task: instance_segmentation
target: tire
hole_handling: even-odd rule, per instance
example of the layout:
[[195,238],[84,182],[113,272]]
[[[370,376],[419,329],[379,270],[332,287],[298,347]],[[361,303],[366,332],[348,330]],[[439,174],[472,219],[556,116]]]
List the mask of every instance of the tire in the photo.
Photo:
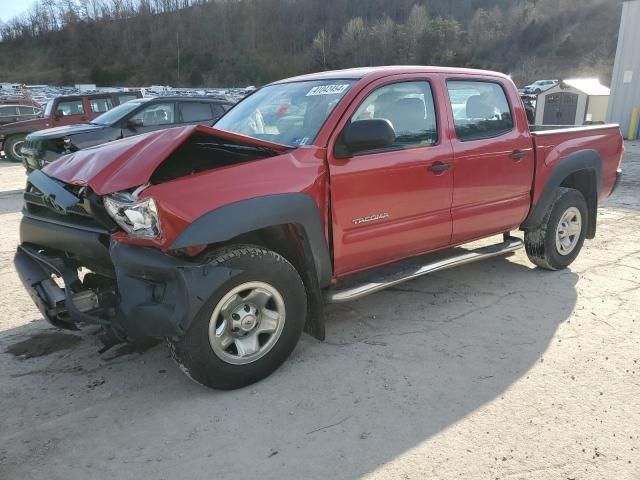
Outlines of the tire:
[[[254,246],[240,245],[212,253],[206,261],[213,266],[223,266],[241,272],[227,281],[211,295],[183,337],[168,340],[172,356],[188,377],[201,384],[216,389],[227,390],[239,388],[261,380],[277,369],[289,356],[296,346],[304,327],[306,314],[306,291],[297,270],[284,258],[275,252]],[[252,354],[253,341],[257,342],[258,350]],[[232,343],[224,346],[230,337],[234,339]],[[260,333],[268,328],[271,333]]]
[[542,92],[542,90],[538,88],[539,89],[536,89],[534,93],[537,95],[541,94]]
[[3,149],[7,158],[8,159],[13,162],[23,162],[24,157],[20,153],[20,148],[25,139],[25,135],[13,135],[4,140]]
[[[567,188],[559,188],[556,193],[551,205],[544,217],[541,224],[537,229],[525,232],[525,247],[528,259],[538,267],[549,270],[560,270],[569,266],[577,257],[583,245],[587,229],[588,215],[587,204],[582,194],[578,190]],[[575,232],[573,236],[566,234],[571,231]],[[575,220],[579,219],[579,226]],[[579,233],[575,230],[579,228]]]

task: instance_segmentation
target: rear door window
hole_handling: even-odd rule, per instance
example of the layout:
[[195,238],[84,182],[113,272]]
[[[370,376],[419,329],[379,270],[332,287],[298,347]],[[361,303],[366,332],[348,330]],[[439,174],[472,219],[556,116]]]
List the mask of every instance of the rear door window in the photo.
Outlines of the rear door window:
[[161,103],[148,106],[133,116],[130,120],[141,120],[144,127],[149,126],[169,125],[175,123],[175,107],[174,103]]
[[107,97],[101,98],[95,98],[89,99],[90,108],[93,113],[103,113],[113,108],[113,104],[111,98]]
[[210,103],[201,102],[185,102],[180,104],[182,117],[182,121],[186,123],[209,121],[208,122],[213,120],[213,115],[211,105]]
[[469,141],[497,137],[512,131],[514,127],[513,118],[507,98],[503,88],[500,84],[494,82],[472,81],[448,81],[447,86],[453,114],[457,138],[461,141]]

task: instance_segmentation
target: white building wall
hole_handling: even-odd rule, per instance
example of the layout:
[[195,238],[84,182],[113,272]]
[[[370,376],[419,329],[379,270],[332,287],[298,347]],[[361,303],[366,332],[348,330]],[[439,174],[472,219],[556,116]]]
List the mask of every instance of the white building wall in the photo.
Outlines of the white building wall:
[[640,107],[640,0],[626,0],[623,5],[622,16],[611,89],[607,118],[608,122],[619,123],[625,137],[628,132],[631,114],[634,106]]

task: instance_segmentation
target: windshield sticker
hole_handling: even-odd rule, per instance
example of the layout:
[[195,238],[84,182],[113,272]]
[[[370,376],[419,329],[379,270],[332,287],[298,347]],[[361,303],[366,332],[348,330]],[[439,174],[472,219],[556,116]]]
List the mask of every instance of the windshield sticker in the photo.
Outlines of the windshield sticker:
[[330,95],[340,94],[344,92],[349,88],[350,84],[332,84],[328,85],[325,85],[313,87],[306,95],[307,96]]

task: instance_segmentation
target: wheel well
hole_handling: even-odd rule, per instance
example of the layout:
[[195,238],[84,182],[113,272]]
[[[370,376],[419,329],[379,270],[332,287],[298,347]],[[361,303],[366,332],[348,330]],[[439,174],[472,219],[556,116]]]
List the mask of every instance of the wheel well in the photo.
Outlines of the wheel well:
[[319,340],[324,340],[325,333],[324,328],[324,320],[323,301],[313,256],[310,245],[304,230],[299,224],[283,224],[268,227],[245,233],[231,239],[223,244],[210,245],[207,250],[238,244],[249,244],[259,246],[274,251],[289,261],[298,272],[304,284],[307,295],[307,316],[305,331]]
[[598,194],[596,180],[596,173],[591,169],[584,169],[572,173],[563,180],[560,186],[577,190],[581,192],[585,199],[587,204],[588,210],[587,238],[591,239],[595,237],[596,230],[597,210]]

